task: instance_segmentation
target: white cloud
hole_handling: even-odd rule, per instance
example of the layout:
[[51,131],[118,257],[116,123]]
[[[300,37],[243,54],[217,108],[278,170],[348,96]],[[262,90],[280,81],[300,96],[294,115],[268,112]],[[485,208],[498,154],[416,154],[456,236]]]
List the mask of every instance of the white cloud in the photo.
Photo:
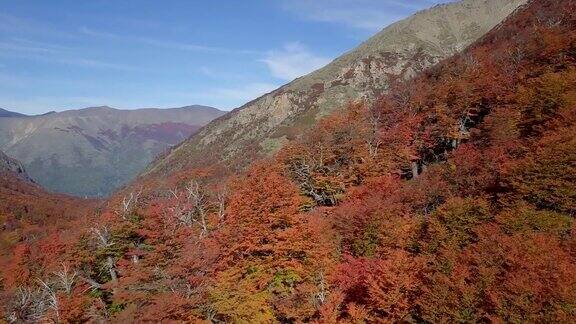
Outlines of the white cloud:
[[312,53],[299,42],[293,42],[285,45],[282,50],[277,50],[271,51],[267,54],[266,58],[262,60],[269,68],[273,76],[285,80],[289,80],[289,81],[307,74],[315,70],[324,66],[330,62],[329,58],[318,56]]
[[79,30],[80,33],[85,35],[88,36],[102,38],[116,39],[120,39],[121,38],[119,35],[111,33],[103,32],[95,30],[85,27],[81,27]]
[[86,68],[119,70],[126,71],[144,71],[143,68],[126,64],[116,63],[112,63],[104,61],[87,58],[67,56],[56,55],[56,52],[34,51],[30,48],[21,48],[4,46],[5,44],[0,43],[0,51],[0,57],[14,57],[34,61],[73,66],[77,66]]
[[211,46],[182,42],[169,41],[146,37],[122,35],[94,30],[86,27],[83,27],[78,30],[82,34],[93,37],[133,42],[155,47],[163,48],[173,50],[196,52],[201,52],[225,54],[258,54],[258,52],[244,49],[233,49],[221,47]]
[[40,53],[57,53],[53,50],[48,48],[24,45],[13,42],[0,42],[0,50],[5,51],[25,52]]
[[22,38],[13,37],[13,38],[4,41],[0,41],[0,49],[4,51],[23,52],[31,53],[48,54],[58,54],[67,51],[72,50],[71,48],[55,44],[40,42]]
[[142,70],[141,68],[136,67],[125,64],[114,63],[88,58],[76,53],[77,49],[56,44],[40,42],[23,38],[18,38],[14,37],[7,41],[0,41],[0,57],[15,57],[35,61],[78,66],[89,68],[123,70],[129,71]]
[[435,4],[449,1],[433,0],[411,0],[409,1],[399,0],[297,0],[283,0],[283,8],[305,19],[315,21],[342,24],[352,28],[361,29],[372,31],[377,31],[417,10],[425,9]]
[[72,58],[68,59],[63,59],[56,62],[64,64],[68,64],[81,66],[89,68],[104,69],[108,69],[128,71],[143,71],[144,69],[140,67],[133,66],[126,64],[116,63],[112,63],[98,60],[81,58]]

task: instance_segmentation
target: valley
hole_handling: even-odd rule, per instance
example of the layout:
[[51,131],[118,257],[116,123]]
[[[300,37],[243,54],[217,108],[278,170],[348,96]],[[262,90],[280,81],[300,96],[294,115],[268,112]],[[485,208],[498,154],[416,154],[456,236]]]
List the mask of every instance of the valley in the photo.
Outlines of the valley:
[[[40,322],[270,323],[570,323],[576,320],[576,164],[576,0],[463,0],[434,6],[386,27],[364,43],[321,68],[226,113],[213,108],[198,106],[161,110],[149,109],[126,111],[101,107],[31,116],[0,110],[0,252],[0,318],[10,323]],[[57,192],[65,192],[78,196],[107,197],[87,200]],[[211,54],[223,48],[209,48]]]

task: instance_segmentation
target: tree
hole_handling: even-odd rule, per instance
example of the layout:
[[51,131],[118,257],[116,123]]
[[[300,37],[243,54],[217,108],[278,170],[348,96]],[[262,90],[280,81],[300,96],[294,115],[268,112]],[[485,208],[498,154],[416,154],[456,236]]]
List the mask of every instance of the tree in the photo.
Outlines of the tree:
[[282,173],[281,166],[270,164],[254,166],[245,177],[232,185],[232,195],[226,212],[227,216],[217,237],[220,247],[217,265],[216,284],[210,295],[218,318],[230,320],[255,320],[259,318],[272,316],[289,320],[310,318],[316,310],[312,297],[318,289],[314,277],[321,270],[330,251],[330,245],[324,241],[320,226],[306,226],[315,224],[299,213],[305,200],[301,197],[297,188]]

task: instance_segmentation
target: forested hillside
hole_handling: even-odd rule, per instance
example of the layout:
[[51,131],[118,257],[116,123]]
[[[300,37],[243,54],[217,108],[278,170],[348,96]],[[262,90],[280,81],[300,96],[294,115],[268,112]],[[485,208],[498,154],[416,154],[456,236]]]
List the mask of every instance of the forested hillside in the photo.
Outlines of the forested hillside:
[[3,255],[2,279],[4,314],[8,320],[100,321],[123,322],[133,321],[266,323],[463,322],[571,323],[576,319],[576,187],[576,0],[534,0],[462,53],[444,61],[410,81],[394,83],[389,93],[373,104],[353,103],[340,108],[272,157],[254,162],[246,172],[235,174],[222,165],[174,171],[164,179],[146,178],[113,197],[97,219],[64,232],[66,236],[40,236],[16,242],[14,256]]
[[[19,162],[6,156],[0,151],[0,265],[1,271],[0,284],[1,290],[0,299],[5,300],[8,292],[15,293],[7,288],[18,285],[16,291],[19,301],[12,296],[11,302],[20,302],[22,306],[37,307],[31,304],[32,292],[28,287],[20,286],[20,282],[13,282],[12,278],[26,279],[30,282],[36,284],[37,280],[36,274],[46,271],[48,265],[58,261],[51,253],[65,246],[66,239],[78,228],[83,228],[93,220],[96,208],[101,204],[97,200],[84,200],[59,194],[49,193],[31,180],[26,173]],[[15,317],[10,314],[4,313],[3,319],[13,320],[24,319],[19,314]],[[24,259],[30,261],[24,268],[19,262]]]

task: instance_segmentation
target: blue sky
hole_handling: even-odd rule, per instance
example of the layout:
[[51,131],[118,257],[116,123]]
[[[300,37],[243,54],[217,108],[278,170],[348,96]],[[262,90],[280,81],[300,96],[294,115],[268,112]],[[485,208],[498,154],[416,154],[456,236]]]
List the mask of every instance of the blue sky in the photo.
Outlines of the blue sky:
[[229,110],[319,67],[354,47],[390,23],[443,1],[429,0],[141,0],[7,0],[0,2],[0,108],[31,114],[104,105],[120,108],[176,107],[194,104],[203,104]]

